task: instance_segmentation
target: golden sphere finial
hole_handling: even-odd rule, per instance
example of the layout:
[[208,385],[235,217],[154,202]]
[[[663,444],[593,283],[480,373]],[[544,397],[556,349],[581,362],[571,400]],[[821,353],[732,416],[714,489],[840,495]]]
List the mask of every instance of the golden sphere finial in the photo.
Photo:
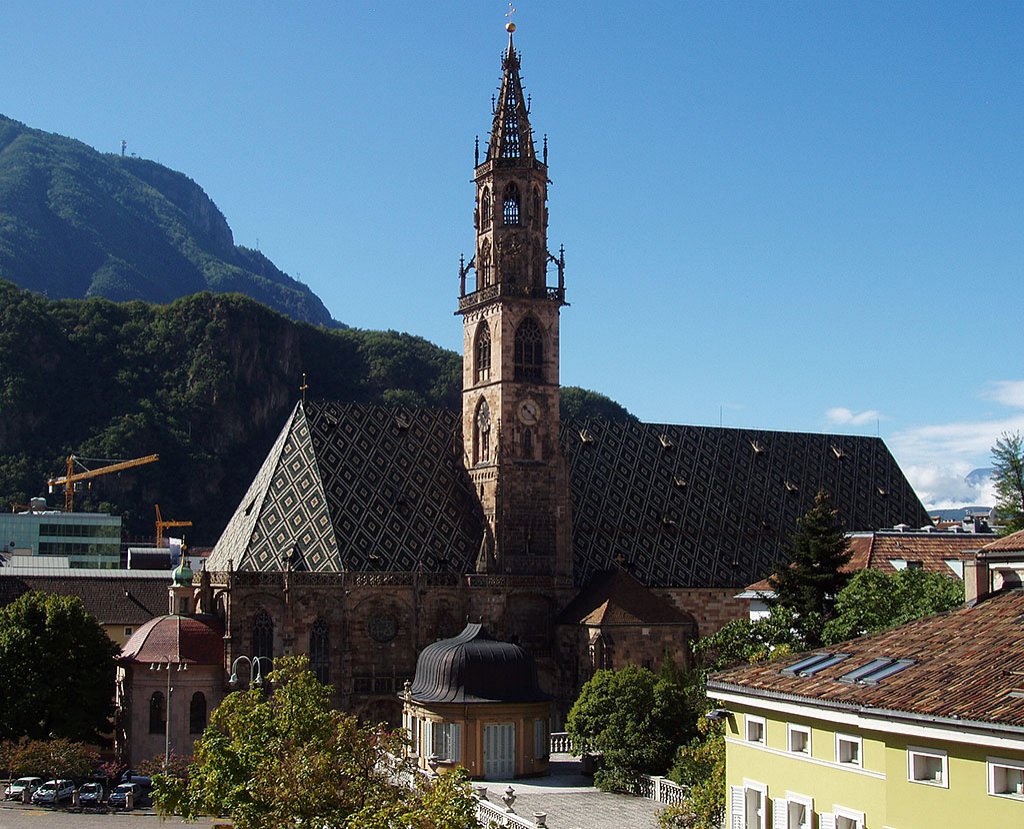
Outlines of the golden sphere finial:
[[512,22],[508,22],[505,27],[508,32],[512,33],[516,31],[516,27],[515,23]]

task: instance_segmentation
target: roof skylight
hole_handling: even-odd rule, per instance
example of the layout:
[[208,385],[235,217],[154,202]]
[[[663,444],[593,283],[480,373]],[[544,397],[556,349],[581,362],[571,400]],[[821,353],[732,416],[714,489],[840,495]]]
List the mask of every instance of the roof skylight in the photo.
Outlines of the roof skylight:
[[798,662],[780,671],[783,675],[809,677],[826,668],[836,664],[848,658],[848,654],[825,653],[817,653]]
[[862,684],[873,685],[878,684],[881,680],[893,675],[915,663],[911,660],[903,659],[896,660],[891,658],[883,657],[874,659],[870,662],[838,678],[838,681],[850,684]]

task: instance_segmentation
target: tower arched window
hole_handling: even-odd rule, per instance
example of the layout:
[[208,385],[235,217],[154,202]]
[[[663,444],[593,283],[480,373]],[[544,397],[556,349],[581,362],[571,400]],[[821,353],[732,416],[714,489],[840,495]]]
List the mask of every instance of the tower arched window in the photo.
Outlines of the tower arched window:
[[274,623],[270,616],[265,610],[261,609],[254,617],[252,628],[252,658],[266,657],[272,659],[274,654]]
[[165,733],[166,723],[166,702],[163,692],[157,691],[151,695],[149,703],[149,728],[148,730],[150,734],[161,734]]
[[488,463],[491,456],[491,423],[488,402],[484,399],[480,399],[474,420],[474,464]]
[[492,203],[489,189],[484,188],[481,197],[481,224],[483,229],[489,229],[492,219]]
[[195,692],[192,696],[189,708],[189,734],[200,734],[205,730],[207,721],[207,705],[205,695],[201,692]]
[[542,227],[542,203],[539,188],[534,187],[532,201],[531,220],[533,227]]
[[532,428],[524,428],[522,435],[522,457],[525,459],[532,459],[534,456],[534,445]]
[[519,123],[516,92],[514,85],[510,83],[507,88],[504,113],[501,155],[504,158],[518,158],[520,154],[520,144]]
[[475,375],[477,383],[489,381],[490,376],[492,356],[491,337],[489,326],[486,320],[482,320],[477,329],[475,348]]
[[309,643],[309,658],[310,666],[319,681],[325,685],[330,684],[330,669],[329,636],[327,623],[322,619],[317,619],[310,630]]
[[491,250],[489,240],[484,240],[481,249],[479,257],[478,278],[479,282],[478,286],[478,290],[490,286],[492,281]]
[[503,225],[519,225],[520,221],[520,196],[519,189],[513,181],[505,188],[503,199]]
[[527,317],[520,324],[516,331],[514,350],[514,374],[516,380],[521,380],[539,382],[543,382],[543,335],[539,325],[533,317]]

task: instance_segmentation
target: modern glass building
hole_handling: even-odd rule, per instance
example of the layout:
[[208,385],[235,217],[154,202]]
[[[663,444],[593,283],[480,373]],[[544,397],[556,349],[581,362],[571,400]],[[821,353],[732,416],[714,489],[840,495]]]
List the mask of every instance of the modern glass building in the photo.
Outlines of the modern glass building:
[[98,513],[71,513],[56,511],[31,511],[16,513],[0,514],[0,548],[5,556],[65,557],[72,568],[116,569],[120,567],[120,555],[122,526],[121,517]]

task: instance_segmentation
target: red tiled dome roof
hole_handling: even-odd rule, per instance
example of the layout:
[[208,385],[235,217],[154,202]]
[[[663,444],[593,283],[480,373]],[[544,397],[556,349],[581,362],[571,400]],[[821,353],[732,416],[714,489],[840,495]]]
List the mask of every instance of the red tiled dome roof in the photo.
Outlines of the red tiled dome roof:
[[221,665],[223,661],[223,631],[219,621],[213,618],[199,618],[187,616],[170,615],[158,617],[149,621],[137,630],[122,649],[119,660],[132,663],[159,662],[172,662],[202,665]]

